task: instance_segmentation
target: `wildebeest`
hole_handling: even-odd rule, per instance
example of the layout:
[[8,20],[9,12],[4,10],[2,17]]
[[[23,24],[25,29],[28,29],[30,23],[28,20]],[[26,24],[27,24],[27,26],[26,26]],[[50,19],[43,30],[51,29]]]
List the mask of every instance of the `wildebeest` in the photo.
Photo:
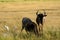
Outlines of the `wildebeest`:
[[[44,14],[41,13],[39,13],[39,10],[36,12],[36,15],[37,15],[36,22],[38,24],[39,27],[39,32],[41,30],[43,31],[43,18],[47,16],[45,11],[44,11]],[[39,13],[39,14],[38,13]]]
[[36,35],[38,35],[38,32],[36,23],[32,22],[32,20],[26,17],[25,16],[22,20],[22,27],[21,32],[24,28],[26,32],[32,32]]

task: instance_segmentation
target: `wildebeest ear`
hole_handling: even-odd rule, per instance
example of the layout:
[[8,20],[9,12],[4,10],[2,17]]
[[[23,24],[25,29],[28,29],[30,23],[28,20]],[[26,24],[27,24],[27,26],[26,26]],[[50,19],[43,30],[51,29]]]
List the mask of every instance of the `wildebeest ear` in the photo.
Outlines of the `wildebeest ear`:
[[44,12],[44,17],[48,16],[47,15],[45,9]]
[[38,15],[38,12],[36,12],[36,15]]
[[48,15],[45,13],[44,16],[45,17]]
[[37,10],[36,15],[38,15],[39,10]]

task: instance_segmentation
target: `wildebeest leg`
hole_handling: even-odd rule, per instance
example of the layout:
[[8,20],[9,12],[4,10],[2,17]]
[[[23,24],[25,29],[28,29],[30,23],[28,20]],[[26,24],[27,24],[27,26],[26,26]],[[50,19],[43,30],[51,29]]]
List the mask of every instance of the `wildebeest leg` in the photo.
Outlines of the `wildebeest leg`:
[[21,33],[24,28],[23,24],[22,26]]
[[39,25],[40,29],[40,35],[44,34],[43,33],[43,25],[41,24]]
[[38,30],[40,33],[40,24],[41,23],[37,22],[38,26]]
[[39,33],[41,30],[41,24],[39,24]]
[[25,28],[26,33],[29,34],[29,33]]
[[34,29],[34,31],[35,35],[39,36],[38,30],[36,26]]

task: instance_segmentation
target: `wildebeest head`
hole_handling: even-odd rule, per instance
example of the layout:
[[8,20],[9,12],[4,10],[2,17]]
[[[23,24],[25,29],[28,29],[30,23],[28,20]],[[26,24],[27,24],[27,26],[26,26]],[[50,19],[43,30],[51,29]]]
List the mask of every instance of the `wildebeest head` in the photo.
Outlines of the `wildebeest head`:
[[36,21],[38,25],[41,24],[43,25],[43,18],[47,16],[45,10],[43,15],[43,13],[39,13],[39,9],[36,13],[37,16]]

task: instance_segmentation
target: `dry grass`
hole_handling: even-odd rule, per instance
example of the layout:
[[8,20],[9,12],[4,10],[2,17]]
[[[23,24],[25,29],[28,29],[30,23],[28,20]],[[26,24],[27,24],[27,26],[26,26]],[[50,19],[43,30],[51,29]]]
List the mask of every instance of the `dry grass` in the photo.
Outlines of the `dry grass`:
[[[22,3],[17,2],[19,3],[13,2],[14,3],[10,2],[9,3],[3,2],[5,3],[0,3],[0,36],[1,34],[0,40],[38,40],[36,39],[41,40],[59,40],[60,38],[60,30],[59,32],[60,28],[60,4],[59,6],[60,2],[20,2]],[[33,35],[27,35],[24,30],[21,34],[20,31],[22,26],[21,21],[23,17],[27,17],[31,19],[31,20],[35,22],[36,16],[36,14],[35,14],[38,9],[56,9],[54,10],[46,10],[48,17],[47,15],[46,20],[44,24],[44,36],[39,38],[38,38],[32,34]],[[7,32],[4,28],[4,25],[8,25],[10,29],[10,31],[8,33],[9,36],[4,37],[3,34]],[[14,26],[17,26],[17,28],[14,32]],[[39,11],[44,12],[42,10]],[[57,9],[59,10],[56,10]],[[19,33],[20,33],[20,34],[19,35]],[[16,36],[16,34],[17,34],[17,35]]]

